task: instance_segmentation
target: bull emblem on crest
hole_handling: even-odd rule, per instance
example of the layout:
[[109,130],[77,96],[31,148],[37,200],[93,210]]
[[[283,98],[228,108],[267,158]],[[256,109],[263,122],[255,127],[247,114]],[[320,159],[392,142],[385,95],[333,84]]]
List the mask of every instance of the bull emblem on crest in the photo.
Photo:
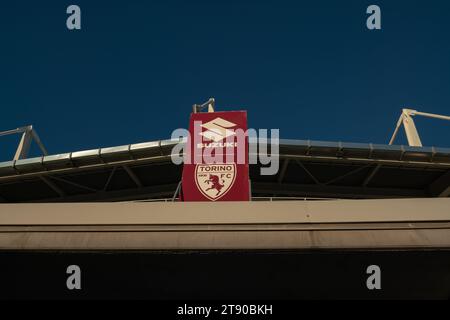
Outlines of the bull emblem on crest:
[[209,179],[205,180],[205,183],[209,184],[207,185],[211,184],[211,187],[208,188],[204,191],[215,190],[213,189],[217,190],[216,196],[220,194],[221,191],[224,186],[225,180],[222,179],[222,183],[220,183],[220,181],[219,176],[213,174],[209,174]]

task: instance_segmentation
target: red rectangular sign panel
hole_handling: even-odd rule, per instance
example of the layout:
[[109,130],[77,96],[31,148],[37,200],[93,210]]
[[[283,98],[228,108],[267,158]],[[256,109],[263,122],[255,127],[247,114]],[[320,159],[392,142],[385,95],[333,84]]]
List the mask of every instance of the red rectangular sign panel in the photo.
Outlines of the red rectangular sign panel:
[[183,168],[182,183],[182,201],[246,201],[250,200],[248,156],[247,117],[246,111],[235,111],[231,112],[192,113],[189,125],[189,135],[186,148],[187,154]]

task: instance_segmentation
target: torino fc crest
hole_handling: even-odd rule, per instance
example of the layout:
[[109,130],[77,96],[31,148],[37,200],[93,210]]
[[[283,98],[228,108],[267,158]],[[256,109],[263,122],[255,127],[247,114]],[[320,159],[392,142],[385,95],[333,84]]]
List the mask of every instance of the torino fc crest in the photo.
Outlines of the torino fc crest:
[[216,165],[200,164],[196,165],[195,176],[195,180],[197,187],[202,194],[206,197],[212,201],[216,201],[226,194],[231,188],[235,182],[236,174],[236,164],[231,164]]

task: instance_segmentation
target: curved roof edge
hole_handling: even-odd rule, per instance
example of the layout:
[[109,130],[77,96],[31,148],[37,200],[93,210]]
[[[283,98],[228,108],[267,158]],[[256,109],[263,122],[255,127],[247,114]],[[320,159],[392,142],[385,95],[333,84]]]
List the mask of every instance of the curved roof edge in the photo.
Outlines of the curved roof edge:
[[[398,162],[402,164],[450,167],[450,148],[430,147],[413,147],[401,145],[388,145],[365,143],[332,142],[324,141],[280,139],[279,147],[280,157],[304,157],[319,158],[324,157],[328,159],[355,160],[387,161]],[[133,144],[64,153],[4,162],[0,162],[0,178],[15,176],[23,174],[93,165],[102,165],[124,161],[133,161],[145,159],[150,161],[162,158],[166,159],[170,156],[173,146],[180,142],[185,143],[185,139],[178,140],[162,140]],[[256,147],[257,139],[250,139],[250,144]],[[260,139],[260,143],[266,140]]]

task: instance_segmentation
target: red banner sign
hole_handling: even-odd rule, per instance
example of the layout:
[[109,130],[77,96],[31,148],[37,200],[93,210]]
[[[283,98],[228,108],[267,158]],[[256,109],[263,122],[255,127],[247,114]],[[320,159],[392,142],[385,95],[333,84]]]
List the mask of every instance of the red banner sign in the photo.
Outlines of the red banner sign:
[[182,183],[182,201],[250,201],[248,157],[247,116],[246,110],[229,112],[191,113],[189,128],[189,135],[186,148],[187,154],[183,168]]

